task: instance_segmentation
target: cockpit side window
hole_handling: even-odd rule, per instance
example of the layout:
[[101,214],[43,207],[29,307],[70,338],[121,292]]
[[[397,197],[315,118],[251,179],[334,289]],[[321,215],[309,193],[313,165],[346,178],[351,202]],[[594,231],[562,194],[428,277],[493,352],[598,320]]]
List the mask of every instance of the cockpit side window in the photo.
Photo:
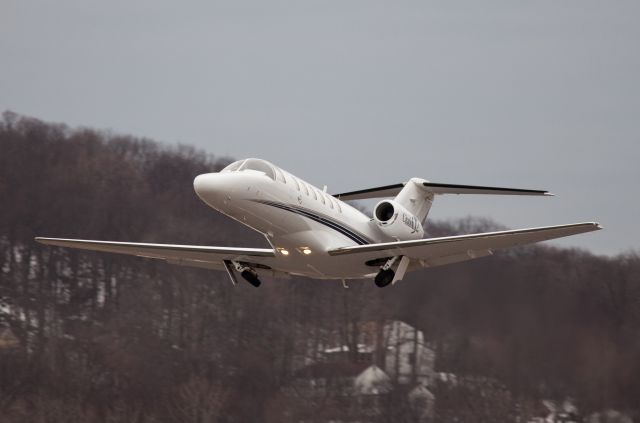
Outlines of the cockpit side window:
[[239,171],[252,170],[264,173],[267,176],[273,180],[275,180],[275,172],[273,166],[269,163],[263,160],[257,159],[247,159],[244,163],[240,168]]
[[299,192],[300,190],[300,186],[297,179],[292,175],[290,174],[288,174],[288,176],[292,181],[293,179],[294,184],[296,187]]
[[275,167],[276,177],[276,178],[278,181],[286,184],[286,180],[284,176],[282,171],[277,167]]

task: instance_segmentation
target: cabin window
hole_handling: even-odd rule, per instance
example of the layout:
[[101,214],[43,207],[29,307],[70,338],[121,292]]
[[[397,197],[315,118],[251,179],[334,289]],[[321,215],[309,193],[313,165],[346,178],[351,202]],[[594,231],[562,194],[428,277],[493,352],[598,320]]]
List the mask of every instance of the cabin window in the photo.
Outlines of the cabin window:
[[334,209],[333,201],[332,203],[330,196],[329,198],[326,194],[322,194],[326,197],[327,197],[327,202],[332,210],[333,209]]
[[337,209],[340,213],[342,213],[341,206],[340,207],[340,202],[336,199],[333,197],[331,197],[332,201],[334,202]]
[[293,181],[298,191],[300,191],[300,186],[297,179],[294,176],[290,175],[289,176]]

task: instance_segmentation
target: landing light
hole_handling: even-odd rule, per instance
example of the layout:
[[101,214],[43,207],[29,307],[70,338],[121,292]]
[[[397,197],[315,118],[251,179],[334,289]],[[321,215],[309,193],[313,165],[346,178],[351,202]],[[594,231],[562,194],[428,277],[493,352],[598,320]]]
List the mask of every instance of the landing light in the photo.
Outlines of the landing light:
[[312,253],[311,249],[310,249],[307,247],[303,247],[302,250],[303,254],[308,255],[310,255]]
[[289,255],[289,251],[283,248],[279,248],[279,251],[282,255],[287,256]]

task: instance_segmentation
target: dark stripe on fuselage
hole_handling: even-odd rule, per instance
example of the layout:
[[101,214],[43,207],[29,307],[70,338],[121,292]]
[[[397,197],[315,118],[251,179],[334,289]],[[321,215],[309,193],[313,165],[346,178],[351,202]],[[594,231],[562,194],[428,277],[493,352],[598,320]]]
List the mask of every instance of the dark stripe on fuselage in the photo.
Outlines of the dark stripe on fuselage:
[[294,213],[308,218],[324,225],[346,236],[358,244],[363,245],[369,244],[372,242],[366,239],[363,235],[359,234],[353,230],[334,220],[317,214],[308,209],[303,208],[283,203],[260,200],[254,200],[254,201]]

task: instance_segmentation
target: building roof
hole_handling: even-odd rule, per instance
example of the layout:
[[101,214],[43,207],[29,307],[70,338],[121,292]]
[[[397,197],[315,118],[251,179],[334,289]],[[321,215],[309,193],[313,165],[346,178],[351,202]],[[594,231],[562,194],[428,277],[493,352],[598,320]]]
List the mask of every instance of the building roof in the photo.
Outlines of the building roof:
[[355,378],[354,387],[359,394],[370,395],[376,395],[390,392],[393,388],[389,376],[381,369],[375,365],[371,365]]

